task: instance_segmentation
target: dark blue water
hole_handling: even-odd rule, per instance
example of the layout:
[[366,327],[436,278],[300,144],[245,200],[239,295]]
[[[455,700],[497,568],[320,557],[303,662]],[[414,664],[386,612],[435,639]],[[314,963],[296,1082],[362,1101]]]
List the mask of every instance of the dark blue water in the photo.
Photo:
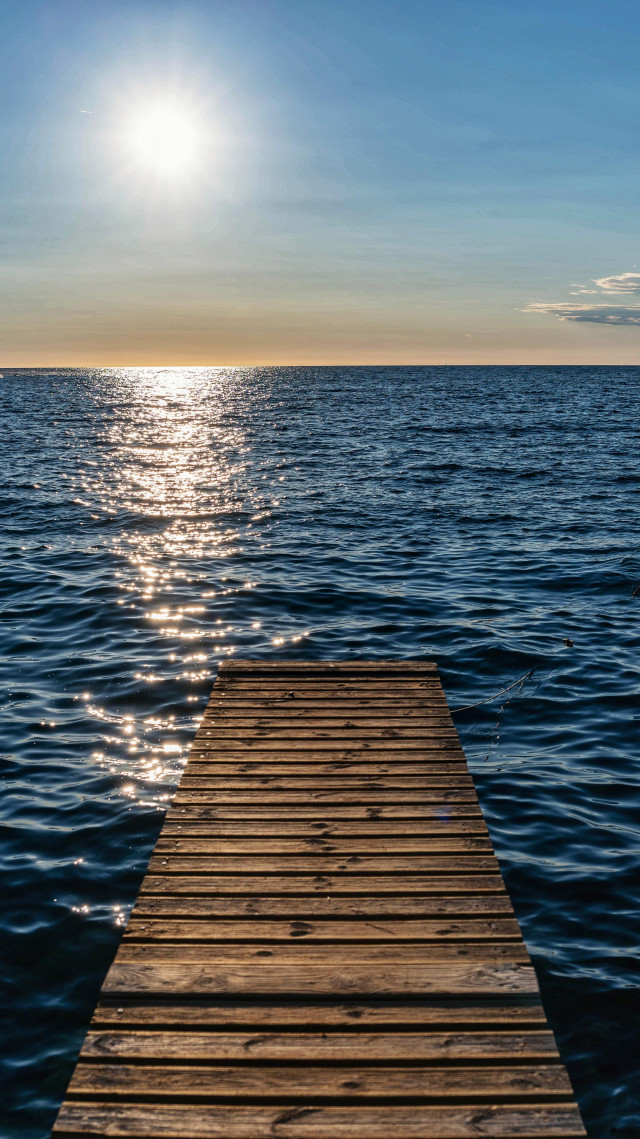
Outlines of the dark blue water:
[[0,383],[2,558],[3,829],[0,964],[6,1022],[1,1037],[3,1136],[39,1138],[48,1134],[109,960],[113,954],[220,660],[229,655],[272,658],[424,657],[437,660],[452,707],[475,704],[512,685],[506,694],[456,716],[494,842],[591,1137],[640,1137],[639,978],[640,763],[640,368],[362,368],[7,371]]

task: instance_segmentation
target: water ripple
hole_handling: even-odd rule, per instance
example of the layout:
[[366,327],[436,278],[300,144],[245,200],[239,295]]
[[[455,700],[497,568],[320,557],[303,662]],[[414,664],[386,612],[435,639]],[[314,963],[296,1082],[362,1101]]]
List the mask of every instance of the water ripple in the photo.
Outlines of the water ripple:
[[0,466],[3,736],[2,975],[7,983],[7,1024],[0,1047],[9,1121],[2,1134],[35,1139],[47,1135],[104,974],[136,892],[220,660],[232,656],[295,658],[428,657],[438,661],[501,863],[592,1138],[640,1136],[640,1083],[635,1036],[640,1009],[638,895],[640,773],[637,744],[640,710],[638,421],[639,370],[598,368],[240,368],[236,369],[112,369],[4,371],[0,417],[5,447]]

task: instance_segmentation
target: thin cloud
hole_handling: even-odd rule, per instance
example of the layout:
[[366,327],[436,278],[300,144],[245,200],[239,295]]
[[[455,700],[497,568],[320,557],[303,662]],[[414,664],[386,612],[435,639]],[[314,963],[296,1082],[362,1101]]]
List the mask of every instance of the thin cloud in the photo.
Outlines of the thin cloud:
[[640,292],[640,273],[634,272],[627,272],[621,274],[593,280],[600,290],[607,292],[628,293],[635,293]]
[[640,306],[626,306],[567,303],[536,303],[532,302],[521,312],[536,313],[554,316],[561,320],[619,326],[631,326],[640,325]]

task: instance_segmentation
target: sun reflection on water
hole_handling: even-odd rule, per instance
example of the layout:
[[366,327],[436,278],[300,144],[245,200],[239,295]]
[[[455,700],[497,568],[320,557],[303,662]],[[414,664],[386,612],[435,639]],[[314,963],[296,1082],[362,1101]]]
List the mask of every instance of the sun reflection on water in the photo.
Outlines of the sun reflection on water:
[[[123,682],[123,689],[104,704],[84,694],[86,715],[102,724],[100,747],[91,755],[95,765],[118,778],[118,794],[128,800],[164,807],[186,761],[186,749],[200,716],[193,708],[206,702],[217,660],[234,654],[239,626],[228,619],[235,596],[255,588],[256,581],[230,581],[224,564],[242,550],[247,528],[253,529],[256,517],[267,517],[264,493],[249,492],[252,520],[246,521],[247,480],[243,478],[250,461],[250,448],[234,413],[234,395],[238,380],[235,369],[134,368],[101,373],[113,399],[113,381],[120,398],[110,415],[108,402],[95,438],[104,461],[80,463],[73,491],[95,520],[102,518],[113,531],[108,540],[119,567],[115,574],[116,603],[133,632],[135,669]],[[136,705],[123,713],[119,706]]]
[[[37,486],[46,499],[54,546],[42,543],[40,531],[21,551],[44,550],[57,580],[56,606],[67,600],[67,609],[56,608],[52,628],[63,631],[52,682],[58,697],[39,709],[37,736],[53,735],[68,754],[59,764],[60,792],[72,812],[91,808],[99,815],[101,834],[141,835],[166,808],[186,763],[187,751],[209,694],[218,662],[237,653],[247,656],[281,653],[310,634],[290,594],[288,571],[283,575],[282,511],[298,475],[278,432],[279,399],[274,398],[272,376],[241,368],[134,368],[84,370],[75,374],[47,422],[49,453],[39,461],[45,474]],[[75,861],[65,898],[59,885],[54,901],[82,919],[119,925],[126,920],[125,900],[106,889],[106,900],[94,887],[101,877],[100,840],[86,862]],[[104,838],[106,859],[117,857]],[[127,849],[127,864],[137,839]]]

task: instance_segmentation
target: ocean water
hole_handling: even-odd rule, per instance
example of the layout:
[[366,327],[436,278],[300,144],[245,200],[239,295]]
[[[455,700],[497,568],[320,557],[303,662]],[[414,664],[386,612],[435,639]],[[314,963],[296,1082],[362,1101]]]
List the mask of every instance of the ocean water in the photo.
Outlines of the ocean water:
[[48,1135],[105,972],[132,903],[221,658],[430,658],[438,665],[459,728],[495,846],[592,1139],[640,1137],[639,959],[640,837],[640,368],[338,368],[5,370],[0,383],[1,653],[3,775],[1,932],[3,1137],[38,1139]]

